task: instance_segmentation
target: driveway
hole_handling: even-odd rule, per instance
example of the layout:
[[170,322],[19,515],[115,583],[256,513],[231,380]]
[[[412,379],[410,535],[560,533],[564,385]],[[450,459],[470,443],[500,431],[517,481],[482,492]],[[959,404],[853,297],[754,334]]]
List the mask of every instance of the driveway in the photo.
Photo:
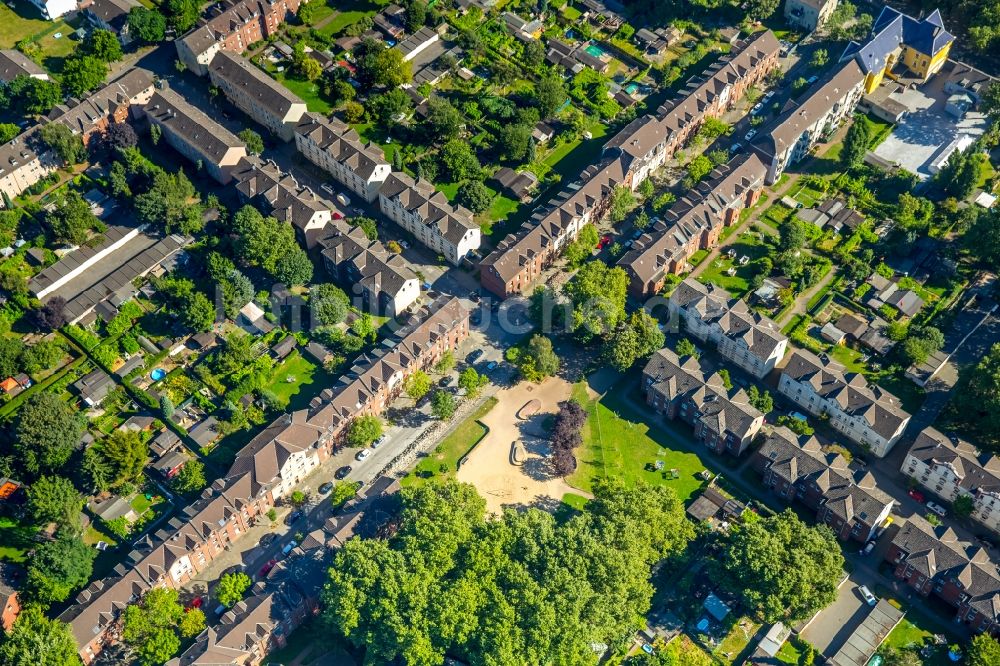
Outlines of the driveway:
[[[853,574],[842,582],[838,590],[838,595],[834,603],[822,610],[817,615],[801,633],[802,637],[814,646],[819,653],[830,659],[839,650],[868,614],[871,609],[863,600],[857,590],[858,585],[863,584],[856,580],[858,574]],[[871,580],[867,586],[872,587]]]

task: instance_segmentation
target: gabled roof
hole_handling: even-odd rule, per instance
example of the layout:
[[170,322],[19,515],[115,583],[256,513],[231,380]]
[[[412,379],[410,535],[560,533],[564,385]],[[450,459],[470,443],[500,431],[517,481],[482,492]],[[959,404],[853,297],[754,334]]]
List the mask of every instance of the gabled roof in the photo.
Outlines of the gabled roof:
[[194,148],[211,163],[218,165],[232,149],[240,149],[245,156],[245,143],[198,108],[189,103],[183,96],[168,88],[163,88],[155,91],[145,108],[147,115],[183,139],[185,143]]
[[43,77],[48,78],[48,74],[43,68],[19,51],[12,49],[4,49],[0,51],[0,82],[5,83],[9,83],[19,76],[26,76],[39,78]]
[[218,51],[209,65],[209,74],[226,82],[236,89],[242,90],[244,94],[253,99],[255,104],[267,110],[267,112],[276,118],[285,118],[294,106],[306,106],[301,99],[240,55],[226,51]]

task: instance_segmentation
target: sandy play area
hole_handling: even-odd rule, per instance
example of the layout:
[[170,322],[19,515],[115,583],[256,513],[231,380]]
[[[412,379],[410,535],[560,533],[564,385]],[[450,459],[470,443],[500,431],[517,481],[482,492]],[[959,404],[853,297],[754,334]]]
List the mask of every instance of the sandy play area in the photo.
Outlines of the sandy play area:
[[[565,492],[587,495],[570,486],[563,479],[552,476],[545,457],[548,453],[548,443],[545,439],[542,425],[549,416],[556,413],[559,402],[570,397],[572,386],[561,378],[553,377],[538,385],[522,382],[513,388],[500,391],[496,395],[499,402],[481,421],[490,429],[488,433],[463,463],[457,474],[458,481],[472,483],[486,500],[488,511],[497,512],[508,506],[536,506],[540,508],[553,509],[558,506]],[[518,457],[524,461],[519,465],[512,463],[512,446],[517,440],[523,445],[523,451]],[[522,408],[534,399],[541,403],[536,412],[534,405],[522,412]],[[519,412],[527,419],[518,418]]]

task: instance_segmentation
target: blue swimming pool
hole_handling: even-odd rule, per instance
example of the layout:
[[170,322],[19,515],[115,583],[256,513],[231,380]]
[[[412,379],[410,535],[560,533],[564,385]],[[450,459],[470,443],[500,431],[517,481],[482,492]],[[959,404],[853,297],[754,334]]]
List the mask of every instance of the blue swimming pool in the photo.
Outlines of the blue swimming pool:
[[163,379],[167,374],[165,370],[161,368],[156,368],[151,372],[150,377],[155,381],[159,381]]

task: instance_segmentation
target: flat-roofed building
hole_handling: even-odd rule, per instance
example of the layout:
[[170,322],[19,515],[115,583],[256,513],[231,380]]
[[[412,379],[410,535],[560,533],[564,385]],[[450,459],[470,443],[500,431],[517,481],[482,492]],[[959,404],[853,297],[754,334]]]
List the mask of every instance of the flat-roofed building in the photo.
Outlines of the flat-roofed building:
[[192,162],[199,163],[205,171],[221,184],[228,184],[232,179],[232,170],[247,154],[245,144],[237,137],[202,111],[188,102],[184,97],[167,87],[156,91],[146,106],[146,115],[151,124],[159,127],[166,142]]

